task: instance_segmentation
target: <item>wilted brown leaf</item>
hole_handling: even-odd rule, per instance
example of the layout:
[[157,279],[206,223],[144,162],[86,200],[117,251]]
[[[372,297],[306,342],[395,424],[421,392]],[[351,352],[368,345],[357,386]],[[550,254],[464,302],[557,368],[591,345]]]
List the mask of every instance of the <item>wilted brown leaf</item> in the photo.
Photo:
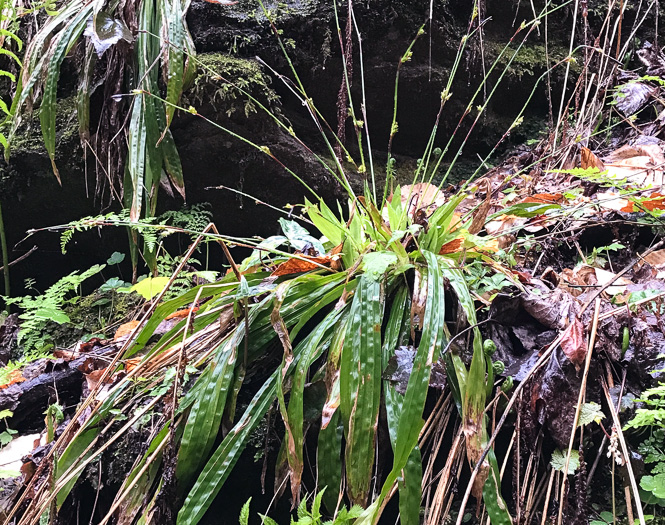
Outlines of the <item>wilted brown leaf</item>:
[[485,198],[474,214],[472,222],[468,230],[470,234],[476,234],[481,231],[485,224],[492,203],[491,199],[492,197],[492,193],[490,181],[486,179],[482,179],[479,183],[479,191],[481,185],[484,186],[484,190],[486,194]]
[[583,169],[596,168],[600,171],[605,171],[605,166],[603,162],[589,149],[585,147],[581,147],[581,166]]
[[193,306],[195,307],[188,308],[181,310],[176,311],[166,316],[165,320],[176,319],[181,319],[186,317],[191,313],[189,312],[194,313],[198,311],[199,307],[197,306]]
[[584,333],[584,329],[582,323],[575,317],[564,333],[560,345],[564,353],[575,366],[578,371],[586,356],[587,348]]
[[331,259],[331,263],[330,266],[333,271],[341,271],[343,267],[342,263],[341,254],[343,249],[344,243],[342,242],[337,246],[330,251],[329,255]]
[[107,341],[100,338],[94,337],[86,342],[80,343],[77,349],[79,353],[84,353],[89,352],[96,346],[105,345]]
[[[23,463],[20,469],[21,474],[23,475],[23,479],[24,483],[30,481],[34,474],[36,470],[36,465],[30,458],[27,462]],[[34,448],[39,447],[39,440],[36,440],[36,444]]]
[[93,390],[99,382],[106,369],[93,370],[90,373],[84,374],[87,384],[89,390]]
[[638,202],[630,201],[620,209],[620,211],[629,213],[642,211],[646,210],[650,211],[657,210],[661,210],[665,209],[665,195],[655,192],[647,198],[642,199]]
[[121,338],[129,336],[139,323],[137,319],[123,324],[119,327],[114,336],[114,341],[118,341]]
[[56,349],[53,352],[54,357],[68,361],[69,361],[77,357],[76,353],[68,350]]
[[321,257],[312,257],[301,255],[302,258],[291,258],[277,266],[277,267],[271,274],[272,277],[276,277],[290,274],[301,273],[317,269],[322,266],[330,266],[331,262],[331,258],[327,256]]
[[656,267],[665,266],[665,249],[661,249],[653,252],[647,255],[643,259],[644,261],[652,266]]
[[547,327],[551,329],[561,329],[565,327],[568,321],[576,312],[576,305],[572,296],[564,290],[558,288],[547,294],[524,294],[521,299],[522,305],[526,312],[539,322]]
[[564,198],[562,194],[558,193],[553,194],[549,193],[542,193],[529,196],[520,201],[522,203],[528,203],[551,204],[559,204],[563,202]]
[[445,197],[438,187],[428,183],[417,183],[419,184],[402,186],[400,192],[400,196],[403,208],[407,209],[407,213],[412,219],[418,210],[424,211],[428,216],[437,208],[443,205],[446,201]]
[[27,379],[24,378],[20,369],[15,369],[10,372],[7,380],[4,384],[0,385],[0,389],[4,389],[14,384],[23,382]]
[[453,253],[460,251],[464,243],[464,239],[460,237],[446,243],[442,247],[439,252],[439,255],[443,255]]
[[665,166],[665,156],[658,145],[652,144],[650,145],[624,146],[611,153],[605,160],[605,165],[608,177],[619,179],[625,179],[630,183],[642,186],[650,186],[660,188],[663,184],[663,166]]

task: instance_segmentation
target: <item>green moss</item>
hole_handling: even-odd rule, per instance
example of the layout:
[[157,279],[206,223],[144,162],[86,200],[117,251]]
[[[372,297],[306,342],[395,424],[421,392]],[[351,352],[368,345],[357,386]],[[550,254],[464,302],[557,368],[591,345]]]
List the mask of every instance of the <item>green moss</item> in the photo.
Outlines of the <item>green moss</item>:
[[[568,50],[560,46],[550,46],[546,54],[546,47],[542,44],[524,44],[508,67],[507,71],[510,76],[515,77],[521,80],[525,76],[534,76],[542,74],[548,68],[548,54],[550,67],[557,62],[565,58],[568,54]],[[497,59],[505,47],[505,43],[501,42],[494,42],[490,41],[487,45],[486,50],[486,58],[490,63]],[[498,65],[499,71],[503,71],[513,56],[514,50],[508,48],[498,60]],[[573,71],[579,71],[579,65],[572,62],[572,67]]]
[[[306,17],[314,14],[321,0],[266,0],[264,5],[269,14],[270,18],[276,23],[281,23],[295,17]],[[262,9],[255,0],[240,0],[237,4],[227,9],[231,15],[239,19],[254,19],[259,22],[267,22],[266,17]]]
[[226,113],[229,117],[241,111],[247,117],[258,111],[259,107],[256,101],[261,103],[274,113],[279,113],[279,97],[273,89],[269,87],[271,80],[262,70],[258,63],[254,60],[238,58],[221,53],[211,53],[198,56],[199,68],[199,73],[192,86],[185,95],[186,102],[195,106],[210,102],[217,110]]
[[[11,142],[11,154],[34,153],[46,154],[39,119],[39,111],[37,108],[32,115],[25,115],[25,120],[17,130]],[[77,144],[79,138],[75,95],[62,99],[58,99],[56,117],[56,150],[58,153],[63,145]],[[65,151],[71,151],[70,147]],[[68,152],[67,157],[71,157]]]

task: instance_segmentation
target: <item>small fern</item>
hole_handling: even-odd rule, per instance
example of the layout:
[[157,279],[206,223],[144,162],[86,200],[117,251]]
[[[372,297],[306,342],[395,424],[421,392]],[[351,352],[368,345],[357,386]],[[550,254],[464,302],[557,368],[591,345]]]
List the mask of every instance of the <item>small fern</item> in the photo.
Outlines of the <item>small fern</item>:
[[[167,224],[190,231],[192,239],[195,239],[200,232],[211,222],[213,216],[210,203],[206,202],[183,207],[181,210],[168,211],[157,217],[155,222],[159,224]],[[161,235],[165,236],[173,232],[168,230]]]
[[[351,509],[347,510],[346,506],[342,506],[336,514],[333,520],[323,521],[323,517],[320,511],[322,499],[325,489],[325,487],[313,497],[310,510],[307,507],[307,498],[303,499],[298,506],[296,513],[297,515],[297,520],[291,518],[291,525],[348,525],[356,520],[363,513],[363,508],[358,505],[354,505]],[[249,520],[251,498],[249,498],[242,507],[239,519],[239,525],[247,525]],[[276,521],[266,515],[259,514],[263,525],[278,525]]]
[[[89,230],[93,228],[112,225],[121,225],[129,221],[129,214],[128,210],[123,210],[119,213],[110,212],[110,213],[103,215],[84,217],[66,224],[61,234],[60,243],[62,253],[65,254],[69,242],[72,238],[75,232],[80,232]],[[137,223],[138,229],[142,223]]]
[[68,315],[64,312],[63,307],[68,301],[67,296],[73,292],[76,292],[85,280],[101,271],[106,266],[102,264],[93,266],[80,274],[76,271],[60,279],[42,294],[35,296],[28,296],[12,298],[2,297],[8,305],[14,304],[21,308],[24,312],[19,316],[22,321],[18,336],[18,343],[23,346],[26,355],[29,355],[42,352],[51,342],[47,327],[50,322],[61,324],[70,322]]

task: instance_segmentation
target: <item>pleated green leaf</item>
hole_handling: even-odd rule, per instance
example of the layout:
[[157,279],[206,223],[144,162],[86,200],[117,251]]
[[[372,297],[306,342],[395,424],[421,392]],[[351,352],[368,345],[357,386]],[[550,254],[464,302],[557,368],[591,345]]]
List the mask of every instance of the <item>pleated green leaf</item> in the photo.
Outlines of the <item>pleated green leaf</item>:
[[419,525],[421,516],[420,512],[421,508],[422,490],[422,460],[419,447],[415,446],[408,458],[405,466],[402,471],[402,475],[398,479],[397,484],[399,492],[399,501],[400,521],[401,525]]
[[[400,517],[402,523],[418,525],[420,519],[420,508],[422,468],[420,450],[416,446],[411,453],[401,476],[398,481]],[[383,366],[384,370],[402,340],[408,338],[409,314],[408,287],[402,285],[395,294],[385,333],[383,349]],[[397,391],[390,381],[386,380],[384,386],[385,407],[391,444],[394,454],[396,445],[400,415],[402,411],[402,403],[404,396]],[[426,287],[426,282],[420,281]]]
[[[278,375],[282,374],[282,370],[276,370],[257,393],[241,417],[233,428],[223,440],[206,465],[187,497],[178,515],[177,525],[193,525],[199,522],[223,485],[244,448],[248,437],[265,415],[268,409],[276,399]],[[345,309],[341,309],[329,313],[326,317],[304,340],[294,348],[293,353],[296,360],[311,345],[318,347],[320,353],[324,350],[327,341],[331,339],[334,333],[334,328]],[[295,367],[295,361],[286,372],[291,373]]]
[[345,428],[346,447],[345,451],[347,488],[348,495],[353,504],[366,504],[369,492],[375,453],[375,441],[381,390],[381,338],[382,310],[381,283],[363,274],[360,280],[352,303],[350,317],[341,357],[340,378],[340,409]]
[[184,15],[181,3],[181,0],[172,0],[170,3],[166,2],[161,3],[165,12],[163,16],[169,41],[168,46],[168,60],[165,65],[167,83],[166,108],[166,127],[170,126],[172,120],[175,112],[175,106],[179,101],[182,91],[184,74],[183,74],[185,55],[185,40]]
[[413,367],[402,403],[395,442],[393,466],[385,481],[380,496],[365,510],[358,523],[374,524],[378,520],[380,507],[395,483],[401,476],[405,489],[402,505],[407,509],[409,522],[415,519],[415,501],[420,502],[420,484],[417,465],[412,463],[408,471],[412,474],[407,477],[405,469],[411,456],[414,462],[418,459],[419,452],[415,452],[423,422],[422,416],[429,383],[431,368],[434,357],[439,355],[444,342],[444,317],[441,313],[445,311],[443,280],[437,258],[433,253],[424,251],[423,254],[427,262],[427,297],[422,337],[414,359]]
[[[137,222],[141,216],[143,204],[144,183],[143,179],[144,175],[146,160],[146,133],[144,105],[144,95],[136,95],[133,102],[130,126],[128,133],[129,142],[128,149],[127,171],[130,185],[125,184],[126,200],[129,201],[130,215],[131,222]],[[131,193],[127,194],[129,188],[131,188]]]
[[317,459],[317,467],[319,487],[327,489],[323,497],[323,502],[329,513],[333,513],[335,511],[340,494],[342,490],[342,448],[343,426],[340,421],[339,411],[333,414],[332,418],[326,428],[320,430],[318,438]]
[[[400,341],[400,335],[403,329],[408,326],[409,320],[408,297],[408,287],[402,286],[397,291],[394,296],[385,331],[383,347],[383,363],[382,368],[385,370],[389,363],[390,358],[394,355]],[[385,404],[389,435],[392,447],[394,452],[395,447],[402,404],[403,395],[397,392],[393,385],[388,380],[384,380],[384,392]]]
[[176,472],[180,489],[189,486],[191,478],[195,475],[206,462],[220,428],[227,396],[233,379],[238,350],[238,339],[242,337],[244,329],[240,329],[235,332],[240,337],[230,337],[220,345],[206,375],[201,377],[203,381],[199,395],[190,410],[185,427],[178,455],[178,460]]
[[[78,435],[78,437],[70,443],[60,456],[55,460],[54,479],[56,480],[71,467],[80,461],[85,460],[92,452],[84,453],[88,447],[100,432],[100,428],[96,426],[92,426]],[[78,478],[74,476],[58,493],[56,497],[56,507],[59,509],[65,501]]]
[[56,115],[57,109],[56,97],[57,93],[57,85],[60,74],[60,68],[65,57],[81,35],[92,10],[92,6],[87,6],[78,13],[57,36],[48,63],[39,115],[42,133],[46,149],[51,160],[53,171],[59,183],[61,183],[60,176],[55,163]]

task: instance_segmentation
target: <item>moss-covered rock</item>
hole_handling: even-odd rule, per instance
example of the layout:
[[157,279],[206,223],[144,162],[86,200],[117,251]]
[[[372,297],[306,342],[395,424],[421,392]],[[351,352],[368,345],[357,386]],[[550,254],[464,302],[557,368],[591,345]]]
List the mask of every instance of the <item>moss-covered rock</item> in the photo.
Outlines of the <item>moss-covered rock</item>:
[[217,53],[205,53],[197,56],[198,73],[193,85],[185,94],[184,101],[196,107],[206,104],[211,104],[222,113],[230,117],[238,112],[246,117],[257,112],[261,104],[271,112],[279,114],[279,96],[270,86],[272,79],[264,73],[257,61],[253,59],[245,59],[219,52]]

